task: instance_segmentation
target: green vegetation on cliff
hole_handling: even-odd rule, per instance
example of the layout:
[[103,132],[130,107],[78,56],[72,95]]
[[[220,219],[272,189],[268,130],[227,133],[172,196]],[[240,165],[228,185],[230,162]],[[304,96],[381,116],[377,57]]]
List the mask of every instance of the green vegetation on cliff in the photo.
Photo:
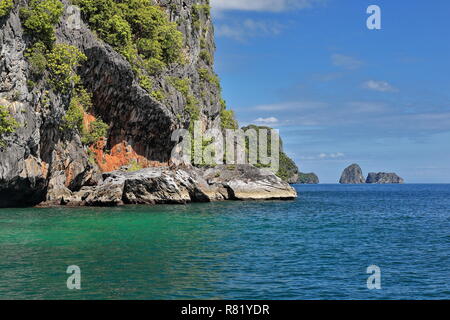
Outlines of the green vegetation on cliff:
[[112,46],[130,62],[141,86],[156,100],[163,103],[167,96],[161,88],[155,87],[155,82],[149,77],[160,74],[165,68],[174,63],[184,64],[183,44],[184,42],[183,35],[177,28],[177,24],[170,21],[168,14],[151,0],[130,0],[126,1],[116,0],[72,0],[74,4],[80,6],[84,18],[93,30],[106,42]]
[[82,105],[77,97],[72,97],[67,111],[63,120],[62,130],[65,130],[83,132],[83,125],[84,109]]
[[297,183],[296,179],[299,172],[299,170],[295,162],[282,151],[282,146],[281,144],[280,161],[280,167],[278,172],[277,175],[279,177],[284,181],[291,183]]
[[90,123],[87,128],[84,124],[84,115],[92,108],[91,96],[84,88],[79,88],[73,91],[69,107],[63,119],[63,123],[61,129],[67,131],[71,131],[79,134],[84,145],[92,145],[102,138],[107,136],[109,126],[100,119],[98,119]]
[[192,10],[192,21],[193,29],[198,32],[202,29],[202,25],[200,19],[200,15],[205,15],[208,19],[210,16],[210,12],[211,8],[208,0],[206,4],[197,4],[193,5]]
[[58,90],[63,91],[69,90],[80,82],[80,77],[76,74],[76,69],[82,61],[83,62],[88,58],[75,47],[67,44],[56,44],[53,48],[47,55],[47,66],[51,76],[51,82]]
[[79,84],[80,78],[76,71],[77,67],[88,58],[75,47],[67,44],[52,44],[52,48],[48,50],[44,43],[39,41],[34,44],[32,48],[28,49],[25,54],[30,64],[30,70],[34,78],[44,78],[44,81],[48,80],[49,84],[51,84],[53,88],[60,92],[66,93]]
[[5,147],[6,144],[4,140],[4,137],[9,134],[14,133],[17,128],[20,127],[18,123],[10,113],[7,107],[2,105],[0,105],[0,147]]
[[102,39],[114,47],[120,52],[131,62],[145,68],[151,74],[157,73],[169,64],[182,61],[183,36],[181,32],[177,30],[177,25],[169,21],[168,14],[150,0],[131,0],[127,1],[111,0],[73,0],[73,4],[79,5],[86,20]]
[[221,120],[221,128],[225,130],[228,129],[235,130],[239,128],[239,125],[236,119],[235,120],[235,115],[233,110],[227,110],[227,106],[225,100],[221,98],[220,100],[221,106],[221,114],[220,112]]
[[107,136],[108,130],[109,130],[109,126],[101,120],[96,120],[92,122],[91,122],[89,126],[89,128],[83,128],[82,139],[82,143],[85,145],[91,145],[97,142],[101,139]]
[[68,92],[79,83],[80,79],[76,73],[76,69],[80,63],[86,60],[86,56],[75,47],[67,44],[55,44],[55,26],[59,21],[63,12],[63,5],[61,1],[57,0],[31,0],[27,7],[21,8],[20,13],[21,20],[26,32],[32,36],[33,41],[32,45],[25,54],[31,67],[31,73],[36,78],[42,78],[44,74],[48,75],[48,79],[55,89],[62,92]]
[[[108,126],[100,118],[93,122],[86,128],[84,124],[84,114],[92,108],[91,95],[80,85],[81,79],[76,70],[88,58],[76,46],[60,43],[55,43],[55,26],[61,18],[64,8],[62,2],[58,0],[31,0],[28,5],[20,10],[20,16],[25,30],[32,36],[33,44],[26,52],[26,56],[30,65],[31,76],[35,79],[29,80],[29,84],[36,84],[35,80],[42,80],[44,84],[61,93],[70,95],[69,107],[61,121],[61,130],[75,132],[80,135],[83,144],[88,145],[95,143],[107,134]],[[118,37],[124,34],[117,19],[113,19],[111,23],[115,24],[119,33]]]
[[8,15],[13,6],[13,0],[0,0],[0,18],[4,16]]
[[63,12],[63,4],[58,0],[31,0],[28,7],[22,8],[20,12],[21,18],[26,31],[33,35],[33,37],[38,41],[43,41],[49,48],[55,39],[54,25],[58,22]]

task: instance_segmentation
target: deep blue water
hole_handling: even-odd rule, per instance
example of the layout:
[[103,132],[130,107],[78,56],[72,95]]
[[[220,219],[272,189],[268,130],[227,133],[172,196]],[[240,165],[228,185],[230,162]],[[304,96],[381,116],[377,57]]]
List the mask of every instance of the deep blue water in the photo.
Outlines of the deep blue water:
[[[29,209],[0,209],[0,298],[5,299],[364,299],[450,299],[450,185],[363,185],[359,186],[320,185],[316,186],[297,186],[299,200],[287,202],[232,202],[178,206],[134,207],[98,209],[87,208]],[[66,270],[69,265],[78,265],[81,269],[82,291],[71,291],[66,288]],[[381,290],[368,290],[366,268],[374,264],[381,268]]]

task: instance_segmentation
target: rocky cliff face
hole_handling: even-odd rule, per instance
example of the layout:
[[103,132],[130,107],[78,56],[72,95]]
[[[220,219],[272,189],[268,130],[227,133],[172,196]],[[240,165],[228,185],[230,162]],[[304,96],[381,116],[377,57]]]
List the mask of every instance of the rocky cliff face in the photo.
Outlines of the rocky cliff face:
[[364,184],[365,180],[363,176],[362,170],[359,165],[355,164],[352,164],[352,165],[346,168],[342,174],[340,181],[340,184]]
[[[20,15],[20,10],[30,5],[32,0],[15,1],[10,11],[0,18],[0,105],[5,107],[19,124],[19,128],[12,134],[2,137],[6,143],[0,150],[0,207],[37,205],[42,202],[59,203],[74,196],[83,188],[96,186],[103,183],[103,174],[137,163],[139,168],[152,167],[168,167],[170,155],[175,143],[171,141],[171,133],[178,128],[188,128],[195,118],[189,110],[194,101],[199,108],[197,118],[201,121],[203,130],[221,127],[221,112],[224,108],[220,92],[220,86],[216,80],[211,59],[215,49],[213,28],[208,11],[197,8],[208,8],[208,0],[159,0],[154,2],[176,24],[183,35],[183,63],[172,63],[156,75],[149,75],[144,83],[129,60],[100,38],[83,19],[75,29],[69,22],[73,13],[70,1],[62,0],[63,12],[55,26],[55,43],[71,45],[87,57],[76,70],[84,88],[92,95],[92,107],[83,116],[83,123],[91,124],[94,119],[102,119],[109,127],[106,137],[95,144],[87,145],[82,142],[81,132],[66,132],[60,128],[73,100],[71,93],[56,90],[43,80],[35,80],[32,75],[33,69],[26,52],[32,47],[34,39],[26,29]],[[174,85],[171,79],[187,79],[188,89],[182,90]],[[150,81],[153,86],[153,93],[147,88]]]
[[394,173],[369,173],[369,174],[366,180],[366,183],[371,184],[402,184],[404,183],[404,179],[403,179],[396,174]]

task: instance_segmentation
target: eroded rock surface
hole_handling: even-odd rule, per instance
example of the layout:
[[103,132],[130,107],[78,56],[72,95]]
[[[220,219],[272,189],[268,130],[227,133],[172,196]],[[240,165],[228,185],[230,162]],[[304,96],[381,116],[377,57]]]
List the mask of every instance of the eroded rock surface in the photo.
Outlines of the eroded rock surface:
[[369,174],[366,180],[366,183],[371,184],[402,184],[404,183],[404,179],[398,176],[397,174],[393,173],[384,173],[380,172],[382,173],[369,173]]
[[273,174],[248,165],[241,165],[234,167],[220,166],[211,169],[185,168],[149,168],[134,172],[125,172],[119,171],[103,174],[104,181],[95,187],[85,187],[76,192],[71,192],[70,196],[64,195],[56,204],[79,206],[117,206],[127,204],[184,204],[194,202],[208,202],[228,200],[287,200],[297,198],[297,193],[288,183],[284,182]]
[[357,164],[352,164],[352,165],[346,168],[342,174],[340,181],[340,184],[363,184],[366,182],[365,181],[361,167]]

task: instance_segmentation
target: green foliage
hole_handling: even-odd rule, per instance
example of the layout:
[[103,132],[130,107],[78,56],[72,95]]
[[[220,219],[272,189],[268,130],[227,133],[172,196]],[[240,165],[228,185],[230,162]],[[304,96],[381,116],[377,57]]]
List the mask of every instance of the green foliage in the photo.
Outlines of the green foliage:
[[85,88],[81,87],[80,87],[75,90],[75,94],[76,94],[75,98],[80,105],[82,106],[84,111],[89,111],[91,110],[93,105],[92,102],[92,94],[88,92]]
[[164,101],[166,97],[163,91],[159,90],[154,90],[156,91],[152,91],[150,94],[153,98],[161,102],[163,102]]
[[206,81],[210,82],[209,81],[210,77],[210,71],[206,68],[202,68],[198,69],[198,72],[201,80]]
[[192,95],[189,95],[187,98],[186,110],[190,116],[191,122],[200,120],[201,109],[199,105],[199,103],[196,97]]
[[28,49],[25,54],[25,55],[28,59],[29,64],[30,62],[31,72],[35,75],[42,75],[47,68],[47,56],[46,58],[47,50],[46,45],[42,42],[38,42],[34,44],[32,48]]
[[213,64],[214,63],[213,58],[209,51],[205,50],[202,50],[200,53],[200,57],[207,65],[212,66]]
[[77,85],[80,81],[80,77],[76,74],[76,69],[82,61],[87,60],[87,57],[75,47],[67,44],[56,44],[52,50],[47,55],[47,66],[49,70],[51,78],[51,82],[58,90],[65,91],[69,90],[73,86]]
[[123,48],[127,47],[131,41],[132,33],[131,28],[127,21],[121,16],[116,14],[104,23],[105,32],[104,37],[106,42],[116,47]]
[[164,69],[166,66],[164,62],[159,60],[155,58],[150,58],[148,59],[143,61],[142,64],[143,68],[151,75],[157,75],[161,73]]
[[84,116],[85,112],[92,108],[92,95],[83,88],[79,88],[74,90],[72,98],[70,102],[69,107],[63,120],[62,130],[74,131],[80,134],[81,136],[82,143],[86,145],[90,145],[98,141],[102,138],[106,136],[109,129],[109,126],[100,119],[91,122],[87,129],[84,125]]
[[205,37],[202,37],[200,40],[200,48],[203,49],[207,49],[207,42]]
[[97,142],[101,139],[107,136],[107,135],[109,128],[108,124],[105,123],[101,120],[97,120],[92,122],[91,122],[88,129],[85,128],[83,133],[82,134],[82,143],[86,145],[91,145]]
[[154,84],[151,78],[139,70],[138,74],[137,74],[139,82],[141,87],[147,91],[149,93],[151,93],[153,89]]
[[194,122],[200,120],[201,112],[201,108],[199,104],[199,102],[196,97],[190,94],[189,94],[186,99],[187,100],[186,105],[186,112],[189,114],[190,120],[189,132],[193,133],[194,127]]
[[30,80],[27,80],[27,86],[30,91],[34,89],[36,85],[36,83],[32,80],[28,79]]
[[205,4],[194,4],[192,7],[192,20],[193,26],[195,31],[200,31],[201,27],[202,27],[201,22],[201,16],[203,15],[207,20],[210,16],[210,12],[211,8],[209,4],[209,3]]
[[190,89],[191,87],[191,81],[188,79],[182,79],[175,77],[170,77],[168,80],[174,87],[176,89],[185,97],[186,101],[186,107],[185,109],[189,116],[190,120],[190,126],[189,128],[192,134],[193,130],[194,122],[200,120],[201,112],[201,107],[199,102],[197,98],[192,94]]
[[65,92],[79,83],[80,79],[76,72],[76,69],[82,61],[84,61],[88,58],[75,47],[67,44],[55,44],[52,49],[48,50],[44,42],[38,41],[25,54],[31,67],[31,72],[36,76],[42,76],[48,69],[51,84],[58,90]]
[[142,170],[143,168],[141,164],[139,164],[137,160],[133,160],[132,162],[131,160],[130,166],[127,171],[130,172],[134,172]]
[[4,147],[6,146],[6,142],[4,141],[4,137],[9,134],[14,133],[19,126],[18,122],[17,122],[11,114],[6,106],[0,105],[0,147]]
[[131,62],[145,68],[150,74],[154,74],[158,73],[169,64],[181,61],[182,57],[183,37],[181,32],[177,30],[176,24],[169,21],[167,14],[150,0],[131,0],[127,1],[115,0],[74,0],[73,2],[81,7],[83,14],[93,29],[95,29],[101,38],[114,47],[120,52]]
[[236,121],[234,111],[230,110],[223,110],[221,113],[221,125],[222,129],[230,129],[235,130],[239,128],[237,120]]
[[55,35],[54,26],[59,20],[63,12],[63,4],[58,0],[31,0],[28,7],[21,9],[20,13],[23,25],[27,31],[33,35],[36,39],[44,42],[48,47],[55,39]]
[[88,159],[89,163],[94,166],[97,164],[96,157],[95,153],[90,149],[87,150]]
[[235,130],[239,128],[239,125],[235,117],[234,111],[230,110],[227,110],[227,108],[225,100],[221,98],[220,100],[221,108],[221,114],[220,112],[221,120],[221,128],[225,130],[226,129],[230,129]]
[[78,96],[73,96],[70,102],[69,107],[63,120],[62,130],[78,131],[79,133],[83,132],[83,124],[84,112],[84,108]]
[[170,77],[168,80],[174,87],[177,90],[186,98],[187,98],[189,94],[190,88],[191,83],[189,79],[181,79],[177,77]]
[[208,68],[202,68],[198,69],[198,72],[201,80],[209,83],[215,85],[219,90],[220,88],[220,81],[217,75],[213,74]]
[[30,0],[27,7],[21,9],[20,14],[23,26],[33,37],[34,43],[25,54],[30,64],[31,73],[35,76],[41,76],[45,74],[52,85],[58,90],[62,92],[67,92],[79,83],[80,78],[76,73],[76,69],[81,62],[87,60],[86,56],[73,46],[65,44],[58,44],[54,45],[55,37],[54,25],[60,20],[64,7],[61,1],[57,0]]
[[280,160],[279,166],[279,170],[276,175],[284,181],[288,181],[294,174],[298,174],[299,171],[297,166],[293,160],[288,157],[285,153],[281,151],[280,153],[279,162]]
[[14,5],[13,0],[0,0],[0,18],[5,16],[8,15],[13,6]]

